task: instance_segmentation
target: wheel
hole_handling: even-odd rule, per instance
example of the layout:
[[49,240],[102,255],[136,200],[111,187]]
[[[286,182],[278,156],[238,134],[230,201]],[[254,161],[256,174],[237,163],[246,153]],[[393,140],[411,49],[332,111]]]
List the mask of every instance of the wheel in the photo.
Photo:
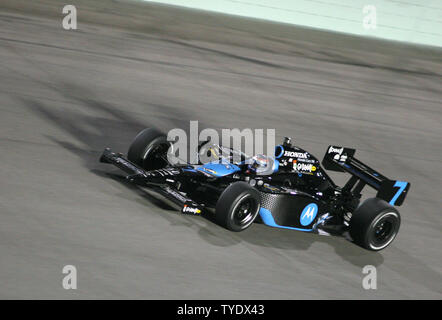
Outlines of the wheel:
[[128,160],[147,170],[153,170],[162,168],[168,165],[167,158],[167,152],[170,144],[167,140],[167,136],[155,129],[151,128],[146,128],[139,133],[131,144],[128,151]]
[[395,238],[399,230],[401,220],[399,212],[392,206],[382,199],[376,198],[370,198],[366,200],[354,211],[350,221],[350,235],[355,243],[368,250],[377,251],[381,250],[388,246]]
[[259,192],[248,184],[244,182],[236,182],[227,187],[222,193],[216,204],[215,217],[218,224],[234,232],[242,231],[249,227],[253,222],[257,216],[260,208],[260,199]]

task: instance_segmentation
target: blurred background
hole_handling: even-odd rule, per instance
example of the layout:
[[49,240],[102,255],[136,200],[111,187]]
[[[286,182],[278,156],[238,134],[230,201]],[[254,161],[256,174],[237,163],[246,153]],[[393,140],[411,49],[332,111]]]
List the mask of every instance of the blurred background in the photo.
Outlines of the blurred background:
[[431,0],[423,2],[418,0],[375,0],[371,1],[361,0],[280,0],[276,1],[266,0],[227,0],[215,1],[193,0],[161,0],[149,2],[162,3],[235,15],[297,25],[302,26],[352,34],[420,44],[442,46],[442,3],[437,0]]

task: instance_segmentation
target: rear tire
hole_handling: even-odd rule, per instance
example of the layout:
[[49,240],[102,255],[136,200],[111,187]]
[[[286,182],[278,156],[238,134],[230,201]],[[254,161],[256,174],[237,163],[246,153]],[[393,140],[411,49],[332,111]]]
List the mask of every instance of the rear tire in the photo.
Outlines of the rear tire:
[[259,192],[248,184],[244,182],[236,182],[227,187],[222,193],[217,202],[215,213],[216,222],[229,230],[237,232],[247,229],[253,222],[258,215],[260,207],[260,199]]
[[153,128],[146,128],[139,133],[131,144],[128,151],[128,160],[132,162],[146,170],[151,170],[160,169],[168,165],[168,162],[164,160],[161,156],[167,156],[167,151],[170,145],[165,134]]
[[369,198],[362,203],[353,213],[350,223],[350,235],[356,244],[368,250],[377,251],[384,249],[394,240],[399,230],[401,221],[399,212],[392,206],[382,199],[376,198]]

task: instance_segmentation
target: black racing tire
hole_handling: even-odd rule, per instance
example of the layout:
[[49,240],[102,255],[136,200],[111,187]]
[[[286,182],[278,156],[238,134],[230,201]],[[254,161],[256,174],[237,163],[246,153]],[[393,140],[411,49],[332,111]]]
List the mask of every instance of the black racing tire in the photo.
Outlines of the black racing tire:
[[364,248],[373,251],[378,251],[383,249],[392,243],[399,231],[401,220],[399,212],[392,206],[382,199],[376,198],[369,198],[362,203],[353,213],[350,222],[350,235],[355,243]]
[[166,156],[170,144],[167,140],[167,136],[158,130],[151,128],[146,128],[137,135],[131,144],[128,151],[128,160],[132,162],[146,170],[150,170],[161,169],[169,164],[162,158],[158,156],[161,155]]
[[218,224],[229,230],[237,232],[245,230],[253,223],[259,212],[260,206],[260,199],[259,192],[251,186],[245,182],[235,182],[229,186],[223,191],[216,204],[215,219]]

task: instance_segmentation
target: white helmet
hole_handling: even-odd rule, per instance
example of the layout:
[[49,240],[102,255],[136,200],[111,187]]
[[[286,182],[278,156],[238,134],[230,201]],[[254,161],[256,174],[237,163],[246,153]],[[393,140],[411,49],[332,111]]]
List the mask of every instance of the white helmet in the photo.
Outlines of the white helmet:
[[275,169],[275,160],[271,157],[262,154],[258,154],[253,157],[252,158],[252,165],[255,170],[256,170],[256,174],[261,175],[268,175],[273,173]]

